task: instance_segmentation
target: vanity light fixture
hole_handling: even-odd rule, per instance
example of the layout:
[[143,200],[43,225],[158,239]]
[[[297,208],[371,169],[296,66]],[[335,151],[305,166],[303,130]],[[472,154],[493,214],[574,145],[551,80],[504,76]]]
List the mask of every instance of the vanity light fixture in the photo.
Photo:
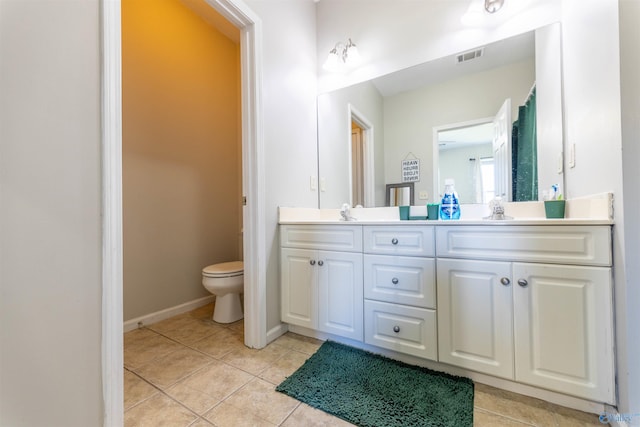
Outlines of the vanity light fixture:
[[355,63],[359,58],[359,54],[356,46],[349,37],[347,44],[338,42],[330,52],[323,66],[324,69],[328,71],[340,71],[344,65]]
[[484,7],[487,12],[492,14],[498,11],[502,8],[504,4],[504,0],[485,0],[484,3]]

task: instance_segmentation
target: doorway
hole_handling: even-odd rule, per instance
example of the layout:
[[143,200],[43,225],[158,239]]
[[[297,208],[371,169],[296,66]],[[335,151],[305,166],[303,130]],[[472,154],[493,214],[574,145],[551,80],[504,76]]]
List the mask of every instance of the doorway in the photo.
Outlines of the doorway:
[[[103,244],[102,275],[103,290],[102,303],[102,377],[105,418],[104,425],[123,425],[123,318],[122,267],[123,253],[122,228],[122,96],[121,5],[119,0],[101,2],[102,40],[102,123]],[[243,210],[245,278],[245,344],[250,347],[259,348],[266,346],[266,302],[264,296],[266,271],[264,209],[264,167],[262,134],[263,118],[261,103],[262,88],[260,78],[262,73],[261,56],[262,37],[260,20],[241,0],[206,0],[207,4],[215,9],[241,31],[242,143],[242,168],[243,196],[246,201]]]
[[349,175],[351,182],[351,206],[375,207],[374,166],[374,129],[372,123],[360,112],[351,104],[348,104],[348,109],[350,128],[351,141],[349,153],[351,171]]

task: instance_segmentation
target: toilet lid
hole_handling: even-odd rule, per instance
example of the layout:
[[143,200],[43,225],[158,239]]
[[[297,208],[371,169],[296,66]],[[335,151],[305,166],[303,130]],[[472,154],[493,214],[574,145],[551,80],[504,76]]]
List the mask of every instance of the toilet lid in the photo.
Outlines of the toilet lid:
[[203,275],[211,277],[228,276],[233,276],[243,274],[243,261],[234,261],[232,262],[228,262],[211,265],[208,266],[203,269]]

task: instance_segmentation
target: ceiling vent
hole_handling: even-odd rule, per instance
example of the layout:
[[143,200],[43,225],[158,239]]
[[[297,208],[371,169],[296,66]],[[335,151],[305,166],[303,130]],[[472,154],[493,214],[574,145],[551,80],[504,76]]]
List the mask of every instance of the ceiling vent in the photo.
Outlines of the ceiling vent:
[[481,49],[477,49],[470,51],[464,52],[456,56],[456,63],[460,64],[461,63],[465,62],[479,58],[483,55],[483,48],[479,48]]

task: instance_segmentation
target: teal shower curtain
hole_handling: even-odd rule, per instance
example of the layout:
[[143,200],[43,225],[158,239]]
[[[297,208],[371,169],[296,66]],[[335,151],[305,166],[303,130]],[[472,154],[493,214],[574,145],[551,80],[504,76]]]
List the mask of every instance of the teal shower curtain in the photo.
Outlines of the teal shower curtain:
[[534,86],[529,97],[523,106],[519,106],[518,119],[513,123],[512,140],[512,201],[530,201],[538,199],[537,143],[536,126],[536,91]]

